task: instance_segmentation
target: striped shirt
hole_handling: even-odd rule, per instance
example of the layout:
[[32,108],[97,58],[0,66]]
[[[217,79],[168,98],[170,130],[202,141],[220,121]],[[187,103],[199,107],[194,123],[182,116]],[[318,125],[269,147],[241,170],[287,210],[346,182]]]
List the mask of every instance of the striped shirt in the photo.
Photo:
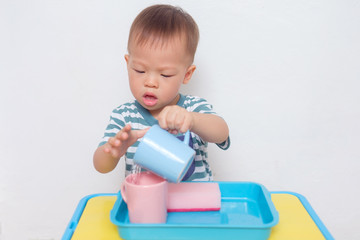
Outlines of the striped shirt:
[[[130,124],[133,130],[141,130],[150,127],[158,122],[150,113],[148,110],[143,107],[135,100],[124,104],[123,104],[113,110],[107,127],[99,145],[100,146],[106,143],[110,137],[114,137],[118,131],[122,129],[125,125]],[[207,150],[208,142],[204,141],[197,135],[191,132],[191,139],[194,146],[192,146],[196,153],[194,161],[195,161],[195,169],[191,176],[186,181],[209,181],[213,180],[212,172],[207,160],[208,156]],[[199,97],[187,95],[180,95],[180,98],[177,104],[190,112],[195,112],[207,114],[217,114],[213,111],[213,107],[204,99]],[[125,174],[126,176],[132,172],[134,167],[133,158],[141,139],[139,139],[136,143],[129,147],[125,155]],[[220,148],[226,150],[230,145],[230,140],[229,138],[221,144],[217,144]]]

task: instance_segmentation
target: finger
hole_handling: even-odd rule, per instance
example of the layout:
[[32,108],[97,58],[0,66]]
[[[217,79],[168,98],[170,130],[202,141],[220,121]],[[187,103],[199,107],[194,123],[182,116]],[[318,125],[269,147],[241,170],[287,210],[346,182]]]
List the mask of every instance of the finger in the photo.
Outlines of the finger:
[[166,120],[167,118],[168,112],[168,108],[164,108],[160,113],[158,117],[158,123],[160,127],[166,130],[169,128]]
[[111,146],[115,146],[115,144],[116,138],[114,137],[110,137],[112,138],[109,138],[108,143],[110,144],[110,148]]
[[106,153],[110,153],[112,156],[112,152],[114,148],[114,146],[109,143],[108,142],[105,146],[104,144],[104,149],[102,150]]
[[170,130],[169,129],[169,133],[176,135],[178,134],[178,130],[174,129]]
[[166,117],[166,122],[169,129],[177,129],[177,119],[179,116],[178,117],[178,112],[176,111],[172,111],[168,113]]
[[184,133],[188,131],[189,129],[190,131],[190,128],[188,124],[185,124],[181,127],[180,132],[183,133]]
[[189,130],[190,130],[191,126],[191,120],[187,118],[185,118],[180,128],[180,132],[183,133],[184,133]]
[[124,132],[130,132],[131,130],[131,126],[132,125],[128,124],[127,125],[126,124],[122,130]]
[[104,149],[105,154],[106,153],[110,153],[110,148],[106,147]]
[[186,118],[186,116],[182,114],[178,114],[176,117],[175,122],[175,127],[178,131],[183,132],[184,132],[183,128],[184,130],[184,127],[186,132],[187,128],[186,130],[186,126],[184,126]]
[[125,132],[130,132],[131,130],[131,126],[128,124],[126,125],[121,129],[118,131],[115,137],[117,138],[121,138],[119,137]]
[[112,149],[111,152],[112,157],[117,158],[119,154],[118,155],[118,150],[114,149]]
[[137,135],[137,138],[142,138],[147,132],[150,128],[145,128],[147,129],[144,129],[136,131]]
[[121,141],[117,139],[116,139],[114,141],[114,146],[118,147],[119,145],[120,147]]
[[131,133],[128,132],[122,132],[118,137],[119,140],[121,141],[125,141],[129,138],[129,134]]

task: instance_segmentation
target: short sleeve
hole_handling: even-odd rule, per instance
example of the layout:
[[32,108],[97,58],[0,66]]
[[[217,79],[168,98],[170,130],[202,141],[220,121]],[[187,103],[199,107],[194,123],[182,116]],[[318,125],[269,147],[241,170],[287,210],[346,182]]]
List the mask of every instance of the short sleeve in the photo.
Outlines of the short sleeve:
[[[202,113],[208,114],[212,114],[216,115],[220,117],[213,109],[213,106],[204,99],[196,96],[191,96],[187,95],[185,100],[184,102],[184,106],[188,111]],[[217,144],[215,144],[221,148],[221,149],[225,150],[229,148],[230,146],[230,137],[228,137],[224,142]]]
[[184,102],[184,106],[188,111],[201,113],[212,114],[216,114],[217,116],[216,112],[213,111],[213,106],[206,101],[205,99],[195,96],[186,96],[186,98]]
[[125,125],[126,124],[124,118],[119,111],[118,108],[112,111],[109,122],[106,128],[103,136],[99,144],[99,146],[101,146],[105,144],[109,139],[110,138],[115,136]]
[[225,141],[219,144],[216,144],[218,147],[224,150],[227,150],[230,146],[230,137],[228,137]]

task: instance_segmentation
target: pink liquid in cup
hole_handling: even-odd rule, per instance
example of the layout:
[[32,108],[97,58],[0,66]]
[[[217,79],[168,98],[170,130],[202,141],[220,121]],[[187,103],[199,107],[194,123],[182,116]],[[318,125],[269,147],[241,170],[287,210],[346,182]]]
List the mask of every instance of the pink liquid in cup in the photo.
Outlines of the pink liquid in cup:
[[126,177],[121,187],[121,193],[123,200],[127,203],[130,221],[132,223],[165,223],[167,216],[167,211],[168,185],[166,180],[150,172],[142,172],[140,173],[132,174]]
[[142,173],[133,174],[134,176],[130,175],[132,176],[129,180],[131,184],[142,186],[147,185],[151,185],[163,182],[164,180],[164,179],[156,175],[149,172],[146,172]]

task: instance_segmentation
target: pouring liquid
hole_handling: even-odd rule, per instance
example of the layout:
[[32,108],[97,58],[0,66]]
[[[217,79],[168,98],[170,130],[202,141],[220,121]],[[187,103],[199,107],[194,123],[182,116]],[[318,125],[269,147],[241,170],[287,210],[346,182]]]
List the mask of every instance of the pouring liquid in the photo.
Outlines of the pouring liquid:
[[131,178],[132,183],[137,184],[138,184],[141,171],[142,171],[141,168],[142,167],[136,164],[134,164],[134,167],[131,173],[132,175],[132,180]]

